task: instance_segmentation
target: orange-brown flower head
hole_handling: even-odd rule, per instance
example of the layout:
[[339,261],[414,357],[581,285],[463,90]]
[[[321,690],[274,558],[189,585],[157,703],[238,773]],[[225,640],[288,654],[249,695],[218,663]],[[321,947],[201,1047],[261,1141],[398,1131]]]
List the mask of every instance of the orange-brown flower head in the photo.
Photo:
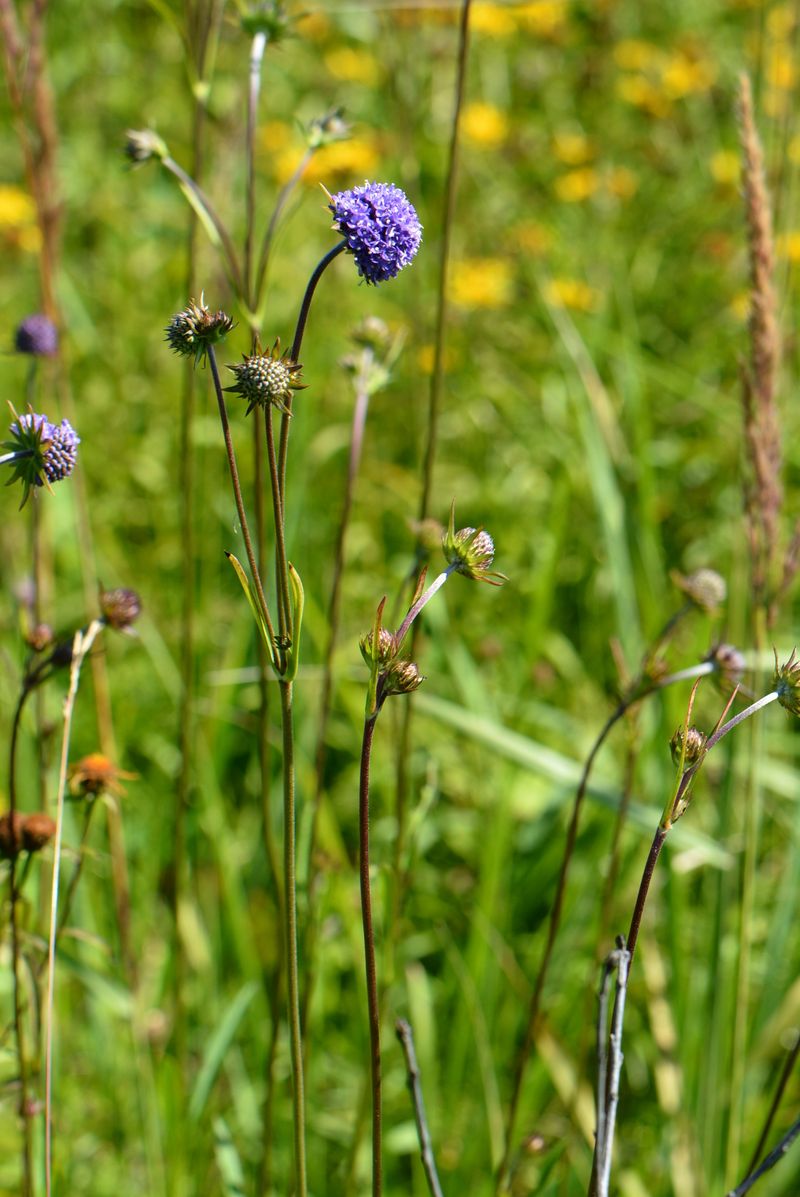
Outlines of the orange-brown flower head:
[[25,850],[31,853],[41,850],[54,836],[56,832],[56,823],[48,814],[40,812],[35,812],[24,817],[22,827],[22,845]]
[[672,737],[670,743],[670,748],[673,762],[679,766],[683,757],[683,768],[688,768],[700,761],[704,755],[706,750],[707,737],[695,727],[691,726],[687,731],[682,727],[678,728]]
[[128,588],[118,588],[101,592],[100,603],[103,619],[108,626],[121,631],[128,631],[141,612],[141,601],[137,592]]
[[126,791],[119,781],[135,779],[136,774],[125,772],[117,769],[109,759],[101,753],[91,753],[81,759],[70,768],[69,779],[70,791],[74,795],[92,799],[105,792],[120,796]]

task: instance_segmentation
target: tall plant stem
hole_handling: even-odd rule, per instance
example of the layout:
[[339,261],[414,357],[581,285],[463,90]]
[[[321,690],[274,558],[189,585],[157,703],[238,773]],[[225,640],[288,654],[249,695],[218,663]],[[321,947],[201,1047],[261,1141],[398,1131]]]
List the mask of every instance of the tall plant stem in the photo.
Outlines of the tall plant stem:
[[300,1016],[298,966],[296,880],[296,819],[293,714],[293,684],[279,679],[281,710],[283,758],[284,870],[284,895],[287,1002],[293,1084],[293,1112],[296,1197],[307,1197],[305,1134],[304,1070]]
[[226,406],[213,347],[209,346],[207,352],[215,390],[226,449],[234,498],[251,574],[261,613],[271,639],[274,643],[275,635],[253,547],[243,499]]
[[747,1171],[748,1176],[752,1174],[758,1163],[770,1132],[776,1114],[781,1102],[787,1084],[800,1054],[800,1033],[798,1033],[794,1046],[785,1059],[775,1091],[756,1146],[753,1151]]
[[69,687],[64,705],[62,740],[58,785],[56,826],[50,912],[50,930],[48,948],[48,976],[46,1010],[45,1058],[45,1196],[52,1196],[52,1080],[55,970],[55,953],[62,839],[63,835],[63,819],[72,719],[82,665],[103,625],[102,621],[94,620],[85,631],[76,632],[73,642]]
[[251,312],[255,306],[255,296],[253,288],[255,221],[255,135],[259,97],[260,93],[262,64],[267,43],[267,38],[265,32],[257,32],[252,39],[249,60],[246,136],[246,225],[244,249],[244,289],[248,308]]
[[341,593],[345,559],[345,546],[359,465],[369,402],[369,391],[363,381],[357,389],[352,422],[350,449],[344,495],[334,551],[333,572],[327,612],[328,641],[326,645],[319,708],[314,770],[314,793],[307,865],[308,881],[308,908],[305,946],[306,966],[306,980],[302,1003],[302,1021],[305,1028],[314,985],[315,915],[314,904],[314,862],[319,826],[319,818],[324,790],[324,778],[327,755],[327,736],[333,688],[333,661],[338,639],[341,608]]
[[378,994],[370,878],[369,835],[369,784],[371,752],[377,713],[365,720],[361,753],[359,799],[359,868],[362,920],[364,942],[370,1049],[370,1064],[372,1107],[372,1197],[380,1197],[382,1189],[380,1012]]
[[271,406],[265,415],[266,438],[275,530],[276,588],[278,599],[278,624],[281,641],[286,644],[291,642],[293,629],[288,567],[285,539],[285,519],[282,493],[281,493],[275,449]]
[[[22,1121],[23,1139],[22,1163],[23,1175],[23,1197],[32,1197],[32,1132],[28,1094],[28,1075],[25,1045],[23,1006],[19,972],[20,964],[20,951],[17,903],[18,895],[16,876],[17,852],[12,850],[9,865],[9,892],[12,960],[15,1047],[18,1061],[20,1090],[19,1113]],[[15,709],[11,730],[9,754],[9,813],[12,849],[16,847],[16,836],[15,827],[17,811],[16,784],[16,760],[20,723],[25,702],[30,691],[24,684]]]

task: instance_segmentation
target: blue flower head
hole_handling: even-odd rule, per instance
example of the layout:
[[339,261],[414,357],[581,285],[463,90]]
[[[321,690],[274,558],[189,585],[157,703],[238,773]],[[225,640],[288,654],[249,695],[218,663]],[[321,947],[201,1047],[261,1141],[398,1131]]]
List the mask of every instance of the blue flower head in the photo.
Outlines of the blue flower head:
[[17,328],[15,334],[15,348],[17,352],[37,356],[54,356],[58,349],[58,332],[52,321],[44,314],[38,313],[29,316],[23,320]]
[[369,284],[376,284],[394,277],[414,259],[420,244],[422,228],[415,209],[401,189],[392,184],[366,182],[364,186],[331,195],[329,207],[334,216],[334,227],[342,234],[348,250],[354,256],[359,274]]
[[51,483],[62,480],[71,474],[76,462],[79,439],[66,418],[58,425],[51,423],[45,415],[31,411],[16,418],[10,429],[11,439],[2,444],[8,455],[3,459],[13,466],[14,471],[8,485],[20,480],[23,484],[23,506],[29,495],[32,487],[49,487]]

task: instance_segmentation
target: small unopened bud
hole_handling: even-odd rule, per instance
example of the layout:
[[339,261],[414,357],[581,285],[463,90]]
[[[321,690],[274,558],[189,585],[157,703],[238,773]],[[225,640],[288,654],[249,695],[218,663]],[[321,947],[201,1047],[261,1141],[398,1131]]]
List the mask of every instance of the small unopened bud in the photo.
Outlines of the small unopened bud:
[[371,349],[377,353],[386,348],[391,340],[391,333],[387,324],[380,318],[373,315],[365,317],[353,331],[352,339],[359,347]]
[[744,655],[734,646],[727,644],[718,644],[711,650],[706,659],[714,665],[717,678],[723,688],[733,688],[741,682],[746,666]]
[[374,635],[372,629],[360,639],[359,645],[362,656],[366,664],[370,667],[376,660],[380,671],[384,671],[394,659],[398,648],[394,635],[387,629],[381,628],[379,632],[377,651],[373,648]]
[[776,653],[775,662],[776,666],[773,678],[773,689],[777,693],[779,703],[787,710],[795,716],[800,716],[800,661],[795,654],[797,650],[793,649],[789,659],[782,666],[778,666]]
[[36,653],[41,653],[53,643],[54,639],[54,633],[52,627],[45,623],[40,623],[27,631],[24,638],[26,645]]
[[675,585],[689,600],[696,607],[709,614],[714,614],[719,607],[725,602],[727,595],[727,587],[725,581],[720,574],[713,570],[706,568],[701,568],[686,576],[674,571],[671,576]]
[[168,146],[153,130],[127,130],[124,151],[125,155],[133,164],[142,164],[154,158],[162,160],[169,156]]
[[256,0],[243,11],[241,18],[241,28],[248,36],[252,37],[260,33],[266,35],[268,41],[273,44],[277,43],[284,39],[291,34],[291,19],[280,0]]
[[53,837],[56,831],[56,823],[51,817],[44,813],[33,813],[23,817],[22,830],[22,846],[26,851],[33,853],[42,849]]
[[491,536],[484,530],[467,527],[453,533],[448,530],[443,539],[443,551],[448,562],[455,567],[456,571],[474,580],[487,582],[493,585],[500,585],[506,580],[503,575],[489,570],[494,558],[494,544]]
[[684,768],[688,768],[700,761],[705,754],[707,738],[697,727],[691,726],[686,733],[683,727],[677,729],[670,741],[670,748],[674,764],[680,765],[682,757]]
[[384,688],[383,693],[385,697],[398,694],[407,694],[416,690],[425,679],[414,662],[408,661],[395,661],[390,664],[385,676]]
[[234,326],[233,320],[222,309],[212,313],[201,296],[200,301],[191,300],[185,309],[173,316],[165,331],[165,337],[171,349],[181,355],[194,357],[196,363],[203,357],[209,346],[221,342]]
[[312,119],[309,123],[307,130],[307,140],[310,148],[316,149],[334,142],[348,139],[351,135],[352,129],[350,122],[344,119],[344,111],[340,106],[319,117]]
[[100,606],[104,622],[109,626],[119,631],[128,631],[141,612],[141,601],[138,594],[134,590],[126,588],[118,588],[101,592],[100,599]]

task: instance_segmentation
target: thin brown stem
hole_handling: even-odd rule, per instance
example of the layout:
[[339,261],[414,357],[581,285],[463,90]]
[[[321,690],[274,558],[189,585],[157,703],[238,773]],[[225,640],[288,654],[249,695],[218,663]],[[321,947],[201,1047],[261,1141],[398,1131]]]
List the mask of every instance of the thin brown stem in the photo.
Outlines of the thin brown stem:
[[370,878],[369,835],[369,784],[371,751],[377,715],[365,720],[361,753],[359,799],[359,869],[362,921],[364,944],[370,1044],[370,1064],[372,1107],[372,1197],[380,1197],[382,1189],[381,1089],[380,1011],[379,1006]]

